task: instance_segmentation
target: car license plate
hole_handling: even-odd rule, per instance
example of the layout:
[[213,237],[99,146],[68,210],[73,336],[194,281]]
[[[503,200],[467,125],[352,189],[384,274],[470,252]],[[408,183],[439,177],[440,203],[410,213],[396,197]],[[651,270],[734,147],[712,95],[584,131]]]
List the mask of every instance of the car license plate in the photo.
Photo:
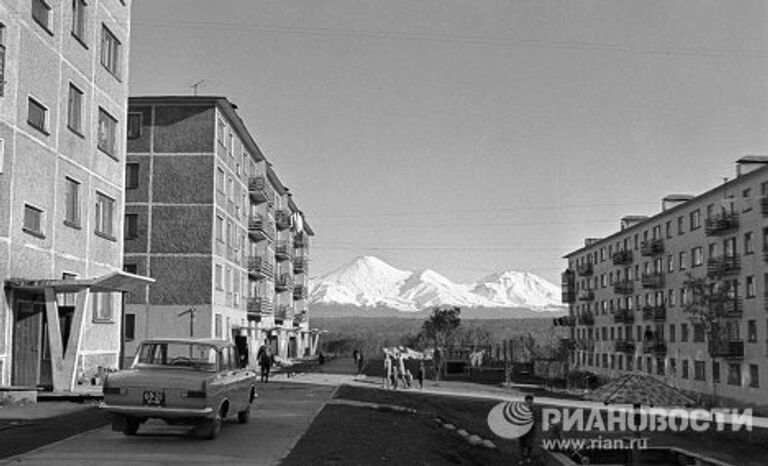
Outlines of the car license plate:
[[163,406],[165,401],[164,392],[148,391],[144,391],[143,397],[144,405],[149,406]]

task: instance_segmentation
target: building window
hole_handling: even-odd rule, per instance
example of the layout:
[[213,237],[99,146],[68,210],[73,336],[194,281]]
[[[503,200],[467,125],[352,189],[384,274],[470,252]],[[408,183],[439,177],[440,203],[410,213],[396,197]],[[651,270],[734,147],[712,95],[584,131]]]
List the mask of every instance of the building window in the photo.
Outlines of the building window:
[[750,387],[757,388],[759,387],[759,366],[756,364],[749,364],[749,371],[750,379],[749,383]]
[[703,263],[703,252],[702,247],[696,247],[692,249],[692,256],[691,260],[692,266],[693,267],[701,266]]
[[124,272],[130,273],[136,275],[134,274],[138,274],[138,264],[134,263],[125,263],[123,267]]
[[124,331],[124,341],[133,341],[135,338],[136,318],[136,314],[125,314]]
[[667,295],[667,305],[670,307],[674,307],[676,302],[675,297],[675,293],[673,289],[669,289]]
[[120,48],[121,44],[116,37],[106,26],[102,25],[101,52],[101,64],[112,74],[116,77],[119,77]]
[[32,18],[42,27],[50,34],[53,34],[51,29],[50,18],[51,7],[47,3],[45,0],[32,0]]
[[218,122],[217,131],[217,139],[219,144],[225,147],[226,147],[225,138],[225,124],[223,120],[219,118]]
[[752,254],[754,253],[754,249],[753,234],[752,232],[745,232],[744,237],[744,254],[747,255]]
[[69,226],[79,228],[80,224],[80,194],[79,196],[80,188],[80,183],[70,178],[66,178],[65,183],[66,183],[65,200],[65,216],[64,223]]
[[669,327],[669,341],[671,342],[675,342],[676,340],[676,328],[675,324],[670,324]]
[[684,218],[683,216],[679,216],[677,220],[678,226],[678,235],[680,235],[684,234]]
[[673,272],[674,270],[674,259],[672,255],[668,255],[667,258],[667,272]]
[[741,365],[738,363],[729,363],[728,365],[727,384],[732,385],[741,386]]
[[712,378],[714,383],[720,383],[720,363],[716,361],[712,361]]
[[114,313],[113,310],[113,304],[112,293],[106,292],[98,292],[94,293],[91,293],[91,299],[93,314],[93,320],[96,322],[112,322]]
[[690,213],[690,230],[692,231],[701,227],[701,218],[700,211],[701,210],[697,209]]
[[695,361],[694,364],[694,379],[698,381],[704,381],[706,380],[705,373],[705,362],[703,361]]
[[680,331],[681,329],[680,336],[680,341],[683,342],[687,342],[689,337],[689,328],[687,323],[681,323],[680,326]]
[[685,359],[682,362],[682,375],[681,373],[682,378],[687,379],[689,378],[689,361]]
[[703,324],[698,324],[698,323],[693,325],[694,334],[693,337],[693,341],[696,342],[704,342],[705,340],[705,328]]
[[98,136],[98,148],[112,157],[116,157],[115,151],[116,149],[116,140],[117,120],[103,109],[99,107]]
[[678,270],[682,270],[681,271],[686,269],[686,251],[682,251],[679,253]]
[[[76,302],[76,297],[77,293],[71,292],[63,293],[57,293],[57,303],[59,307],[74,307]],[[70,273],[64,272],[62,275],[62,279],[66,281],[72,281],[76,280],[77,274]],[[66,345],[66,341],[62,343]]]
[[746,282],[746,298],[754,298],[756,294],[756,290],[754,276],[747,276],[745,280]]
[[748,320],[747,323],[747,338],[748,342],[753,343],[757,342],[757,324],[755,320]]
[[134,213],[125,214],[125,239],[134,239],[138,237],[138,214]]
[[223,234],[224,236],[224,222],[223,218],[217,215],[216,220],[216,237],[217,241],[222,242],[224,241]]
[[28,204],[25,204],[24,211],[24,217],[22,230],[35,236],[44,237],[42,229],[42,220],[43,212],[42,210]]
[[143,118],[142,113],[133,112],[128,114],[127,125],[127,139],[138,139],[141,135],[141,129],[143,122]]
[[126,189],[137,189],[139,186],[139,171],[140,167],[138,163],[126,163]]
[[72,35],[83,44],[86,36],[86,10],[87,4],[85,0],[72,0],[73,19],[72,22]]
[[28,101],[28,117],[27,121],[29,125],[47,135],[49,134],[47,130],[48,116],[48,109],[41,103],[29,96]]
[[224,170],[219,167],[217,167],[216,186],[218,191],[223,193],[224,191]]
[[67,124],[68,128],[77,134],[82,136],[82,110],[83,92],[74,85],[70,83],[69,87],[68,108],[68,122]]
[[109,239],[114,239],[114,227],[113,223],[114,207],[114,200],[101,193],[96,192],[95,219],[95,234],[106,237]]
[[216,314],[215,317],[215,337],[221,339],[222,337],[222,317],[220,314]]
[[668,239],[672,238],[672,224],[671,220],[669,220],[665,222],[665,228],[666,238]]
[[222,266],[217,264],[215,267],[215,273],[214,277],[215,281],[215,286],[218,290],[222,290],[223,288]]

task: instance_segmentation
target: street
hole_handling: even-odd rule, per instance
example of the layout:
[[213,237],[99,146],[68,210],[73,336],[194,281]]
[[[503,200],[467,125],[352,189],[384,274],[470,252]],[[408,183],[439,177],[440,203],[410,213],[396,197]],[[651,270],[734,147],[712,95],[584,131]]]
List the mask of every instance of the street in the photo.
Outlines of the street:
[[198,464],[275,464],[286,456],[308,427],[323,405],[332,395],[335,387],[272,382],[265,385],[259,385],[259,397],[253,409],[250,423],[242,425],[232,418],[226,421],[219,436],[215,441],[199,440],[192,435],[188,426],[170,426],[160,421],[154,420],[142,425],[137,436],[129,437],[111,430],[111,426],[107,425],[71,438],[5,461],[0,464],[98,465],[161,464],[175,465]]

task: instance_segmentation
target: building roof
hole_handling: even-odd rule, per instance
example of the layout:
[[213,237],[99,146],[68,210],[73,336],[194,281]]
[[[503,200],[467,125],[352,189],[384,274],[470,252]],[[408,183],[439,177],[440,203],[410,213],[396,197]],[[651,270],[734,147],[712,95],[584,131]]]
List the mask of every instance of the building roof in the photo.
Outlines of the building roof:
[[[768,171],[768,164],[764,166],[744,174],[717,186],[697,196],[693,197],[689,200],[678,204],[666,210],[649,217],[644,221],[635,224],[623,230],[620,230],[600,240],[593,244],[579,248],[563,256],[563,258],[567,259],[584,251],[593,248],[600,243],[604,244],[617,238],[622,235],[629,234],[633,230],[637,230],[647,227],[648,224],[659,219],[659,218],[687,207],[689,203],[720,191],[725,191],[737,184],[743,182],[747,179],[753,178],[759,176],[765,176]],[[749,156],[743,158],[754,157],[759,156]],[[765,158],[768,162],[768,157]]]

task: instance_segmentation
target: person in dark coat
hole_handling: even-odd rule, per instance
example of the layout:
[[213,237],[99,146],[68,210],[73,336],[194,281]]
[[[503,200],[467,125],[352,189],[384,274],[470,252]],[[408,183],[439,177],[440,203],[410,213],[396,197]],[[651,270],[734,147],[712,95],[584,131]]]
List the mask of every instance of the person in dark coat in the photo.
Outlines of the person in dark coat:
[[274,362],[274,354],[270,345],[265,344],[260,347],[258,352],[257,357],[261,371],[261,383],[268,383],[269,375],[272,365]]

